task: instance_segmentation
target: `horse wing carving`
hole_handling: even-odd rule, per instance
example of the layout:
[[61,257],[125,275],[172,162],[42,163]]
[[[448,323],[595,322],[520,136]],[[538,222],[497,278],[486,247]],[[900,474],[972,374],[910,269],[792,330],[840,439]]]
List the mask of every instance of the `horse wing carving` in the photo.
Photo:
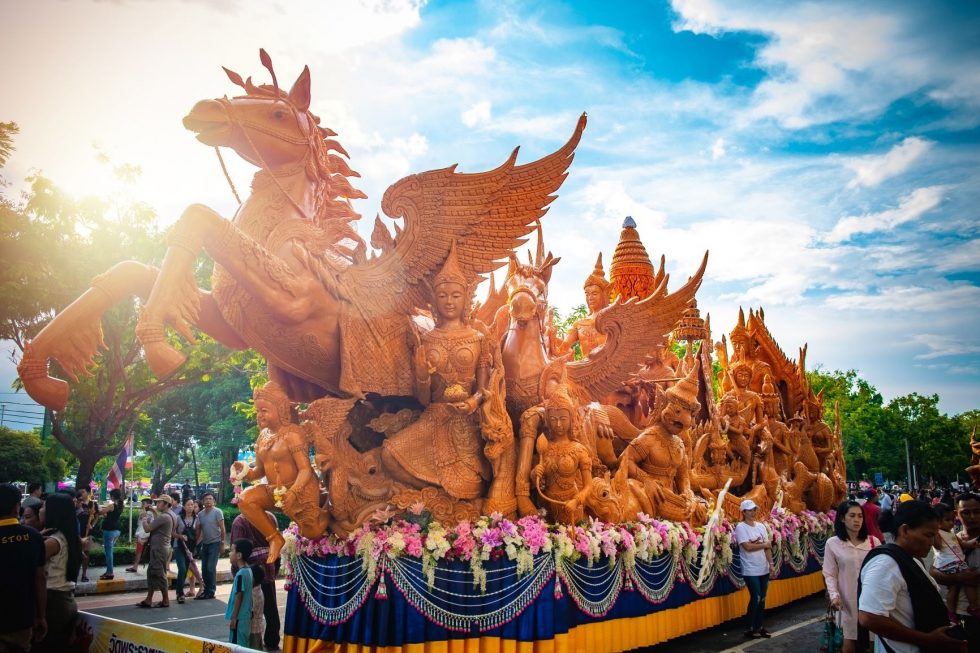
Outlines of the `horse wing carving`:
[[700,286],[708,259],[707,251],[700,267],[684,286],[670,294],[665,294],[666,278],[661,282],[660,287],[643,300],[631,299],[625,302],[619,300],[601,311],[596,315],[595,328],[606,336],[606,342],[595,350],[586,358],[566,365],[569,379],[595,400],[600,400],[621,386],[637,368],[640,361],[657,346],[663,344]]
[[379,256],[348,268],[341,276],[344,287],[366,319],[396,313],[410,314],[427,305],[421,281],[432,275],[444,261],[454,243],[461,268],[473,285],[499,266],[499,262],[524,242],[537,220],[543,216],[565,178],[586,123],[586,117],[583,113],[572,136],[564,146],[550,155],[526,165],[515,165],[518,148],[506,162],[495,170],[472,174],[457,173],[454,166],[405,177],[388,188],[382,200],[382,211],[392,219],[404,218],[404,230],[397,227],[394,239],[384,237],[385,226],[376,218],[374,242],[386,244]]

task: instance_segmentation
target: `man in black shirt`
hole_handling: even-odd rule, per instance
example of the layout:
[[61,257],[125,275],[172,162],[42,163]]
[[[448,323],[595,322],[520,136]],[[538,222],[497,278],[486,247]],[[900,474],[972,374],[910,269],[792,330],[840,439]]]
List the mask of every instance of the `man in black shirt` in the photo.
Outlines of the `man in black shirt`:
[[45,559],[43,539],[37,531],[19,523],[21,492],[15,485],[5,483],[0,485],[0,576],[6,586],[18,590],[0,592],[0,650],[25,653],[31,649],[32,640],[39,641],[47,632],[46,613],[46,580],[44,571]]

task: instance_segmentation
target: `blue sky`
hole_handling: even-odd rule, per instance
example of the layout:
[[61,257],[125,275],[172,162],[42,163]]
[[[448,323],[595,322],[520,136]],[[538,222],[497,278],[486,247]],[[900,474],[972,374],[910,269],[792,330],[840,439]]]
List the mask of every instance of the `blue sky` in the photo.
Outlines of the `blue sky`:
[[[169,224],[189,202],[204,202],[229,216],[235,207],[214,157],[179,122],[196,100],[234,92],[219,66],[266,81],[256,53],[261,45],[272,54],[280,80],[292,80],[305,63],[311,66],[315,112],[338,133],[370,199],[358,203],[366,234],[385,187],[406,174],[457,163],[470,173],[497,166],[520,144],[522,162],[548,154],[566,140],[583,110],[590,122],[567,180],[544,223],[546,246],[562,258],[552,281],[551,300],[562,311],[582,302],[581,284],[600,250],[610,258],[624,217],[631,214],[652,257],[664,254],[676,284],[695,269],[705,248],[712,254],[698,303],[711,314],[716,338],[733,326],[739,307],[765,307],[768,326],[788,353],[809,342],[808,363],[831,369],[855,368],[889,398],[909,392],[940,393],[942,410],[953,413],[976,408],[980,394],[980,218],[980,5],[975,3],[630,1],[616,3],[385,1],[356,3],[191,1],[41,2],[5,3],[2,13],[18,27],[0,46],[0,69],[8,87],[23,91],[4,101],[2,120],[16,120],[23,129],[5,175],[16,183],[36,167],[75,192],[118,192],[148,200]],[[141,163],[145,175],[135,187],[120,189],[95,162],[93,142],[119,160]],[[231,160],[236,185],[245,190],[252,170]]]

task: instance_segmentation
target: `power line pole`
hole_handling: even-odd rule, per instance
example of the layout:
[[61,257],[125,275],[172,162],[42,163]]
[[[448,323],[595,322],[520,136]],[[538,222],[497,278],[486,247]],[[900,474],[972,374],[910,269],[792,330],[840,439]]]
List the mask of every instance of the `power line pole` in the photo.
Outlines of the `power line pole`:
[[907,487],[911,492],[912,486],[912,478],[913,480],[911,461],[910,463],[909,445],[907,435],[905,438],[905,447],[907,467]]

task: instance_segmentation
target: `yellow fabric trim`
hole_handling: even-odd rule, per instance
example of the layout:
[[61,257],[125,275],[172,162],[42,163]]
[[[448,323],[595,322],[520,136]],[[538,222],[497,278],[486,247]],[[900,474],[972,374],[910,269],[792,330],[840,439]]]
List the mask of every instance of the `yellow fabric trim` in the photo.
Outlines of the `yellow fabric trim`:
[[5,526],[14,525],[18,525],[20,522],[18,518],[8,518],[0,520],[0,527]]
[[[284,653],[579,653],[614,653],[631,649],[655,645],[744,615],[748,600],[748,590],[743,589],[729,595],[705,598],[677,608],[662,610],[643,616],[580,625],[554,639],[529,642],[488,637],[409,644],[402,646],[374,647],[302,638],[286,635],[283,646]],[[774,608],[824,590],[823,575],[820,571],[794,578],[770,581],[767,594],[766,608]]]

